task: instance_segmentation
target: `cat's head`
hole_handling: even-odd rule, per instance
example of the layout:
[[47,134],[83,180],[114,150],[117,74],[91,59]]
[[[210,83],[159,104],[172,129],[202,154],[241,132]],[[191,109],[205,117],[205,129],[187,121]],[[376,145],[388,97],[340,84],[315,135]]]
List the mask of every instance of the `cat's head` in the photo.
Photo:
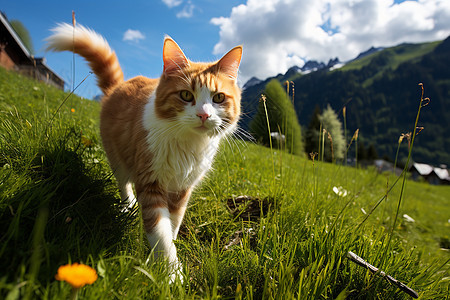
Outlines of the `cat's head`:
[[177,123],[181,131],[188,133],[212,136],[226,134],[233,132],[237,125],[240,113],[241,92],[237,84],[237,75],[243,48],[239,46],[232,49],[219,60],[212,63],[198,63],[188,60],[178,45],[170,37],[165,38],[163,52],[164,70],[156,91],[155,104],[155,112],[157,117],[172,123]]

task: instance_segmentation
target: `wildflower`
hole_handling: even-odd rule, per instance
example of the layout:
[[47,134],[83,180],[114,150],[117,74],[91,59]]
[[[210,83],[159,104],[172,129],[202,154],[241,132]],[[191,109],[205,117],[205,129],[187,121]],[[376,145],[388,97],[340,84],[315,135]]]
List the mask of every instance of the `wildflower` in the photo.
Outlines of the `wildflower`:
[[74,113],[75,111],[74,107],[73,109],[72,107],[71,112]]
[[404,218],[406,222],[413,223],[416,221],[408,215],[406,214],[404,214],[403,217]]
[[333,192],[339,196],[342,197],[346,197],[348,193],[347,190],[346,190],[342,187],[341,186],[339,187],[334,186],[333,188]]
[[87,284],[92,284],[97,280],[98,276],[94,269],[86,265],[82,264],[74,263],[75,264],[70,264],[59,267],[55,279],[68,282],[71,286],[75,289],[81,288]]

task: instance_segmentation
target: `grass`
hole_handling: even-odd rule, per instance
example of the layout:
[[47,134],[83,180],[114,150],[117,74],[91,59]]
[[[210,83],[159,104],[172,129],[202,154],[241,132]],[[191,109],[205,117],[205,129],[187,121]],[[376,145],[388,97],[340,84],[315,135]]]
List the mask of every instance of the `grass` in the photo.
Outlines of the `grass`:
[[[238,299],[406,299],[411,298],[381,278],[347,260],[346,255],[349,250],[417,291],[422,299],[449,299],[449,252],[439,249],[448,240],[450,207],[448,201],[450,187],[430,185],[408,181],[400,212],[414,218],[415,223],[408,223],[402,218],[387,244],[401,189],[396,185],[373,214],[358,228],[366,213],[386,192],[395,179],[393,174],[379,174],[372,169],[357,169],[309,160],[280,151],[238,141],[223,144],[212,171],[193,195],[176,244],[186,275],[185,282],[170,284],[165,264],[148,261],[150,250],[145,239],[138,211],[122,212],[120,198],[100,144],[97,125],[99,104],[73,96],[57,111],[67,94],[0,69],[0,230],[0,298],[15,299],[37,298],[48,299],[64,299],[71,295],[70,285],[53,279],[58,267],[69,262],[82,262],[95,268],[100,276],[94,284],[80,289],[79,299],[151,299],[156,298],[189,299],[231,298]],[[349,193],[344,197],[333,193],[333,187],[341,187]]]

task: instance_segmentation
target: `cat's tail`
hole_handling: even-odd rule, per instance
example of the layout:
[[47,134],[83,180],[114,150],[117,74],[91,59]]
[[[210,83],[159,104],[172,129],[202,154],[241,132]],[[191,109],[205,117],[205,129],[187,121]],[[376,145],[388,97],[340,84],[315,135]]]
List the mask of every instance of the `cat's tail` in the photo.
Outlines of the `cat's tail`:
[[78,54],[87,60],[92,70],[97,77],[97,84],[106,96],[113,88],[124,80],[124,76],[116,55],[103,37],[92,30],[80,25],[74,27],[66,23],[62,23],[52,30],[54,34],[47,38],[47,50],[60,51],[71,51]]

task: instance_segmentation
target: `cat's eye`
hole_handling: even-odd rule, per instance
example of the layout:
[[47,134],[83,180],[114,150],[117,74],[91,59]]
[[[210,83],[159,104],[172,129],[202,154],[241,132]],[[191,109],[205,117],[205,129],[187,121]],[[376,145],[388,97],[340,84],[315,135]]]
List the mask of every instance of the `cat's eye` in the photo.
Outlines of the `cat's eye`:
[[193,95],[190,91],[184,90],[180,92],[180,95],[181,99],[187,102],[190,102],[194,100],[194,96]]
[[215,94],[213,97],[213,102],[216,103],[222,103],[225,99],[225,94],[223,93],[217,93],[219,94]]

